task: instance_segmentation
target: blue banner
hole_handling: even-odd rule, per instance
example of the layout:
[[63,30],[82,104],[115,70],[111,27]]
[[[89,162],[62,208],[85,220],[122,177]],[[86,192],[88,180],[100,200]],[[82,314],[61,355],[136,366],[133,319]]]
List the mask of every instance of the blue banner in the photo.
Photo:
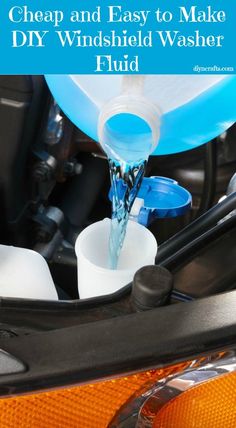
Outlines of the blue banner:
[[236,32],[236,0],[197,0],[193,2],[186,0],[125,0],[76,0],[2,0],[0,8],[0,74],[106,74],[113,73],[168,74],[193,74],[197,73],[222,74],[235,74],[236,66],[235,52]]

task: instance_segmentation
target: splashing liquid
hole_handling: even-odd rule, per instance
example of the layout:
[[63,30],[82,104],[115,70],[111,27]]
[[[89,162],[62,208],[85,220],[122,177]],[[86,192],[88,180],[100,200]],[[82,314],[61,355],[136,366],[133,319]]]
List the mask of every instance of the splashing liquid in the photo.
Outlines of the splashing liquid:
[[143,161],[137,164],[129,164],[110,159],[109,162],[111,182],[113,192],[112,207],[112,218],[109,245],[109,269],[117,269],[119,256],[124,242],[129,215],[138,192],[140,188],[145,171],[146,161]]

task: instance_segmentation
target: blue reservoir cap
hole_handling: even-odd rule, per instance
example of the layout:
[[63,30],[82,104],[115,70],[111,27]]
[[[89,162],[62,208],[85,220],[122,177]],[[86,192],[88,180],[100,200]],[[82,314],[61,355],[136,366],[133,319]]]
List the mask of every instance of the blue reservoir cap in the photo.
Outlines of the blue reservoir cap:
[[[170,218],[184,215],[191,207],[192,201],[192,197],[189,191],[179,185],[178,182],[172,179],[164,177],[150,177],[148,178],[144,178],[137,197],[143,199],[144,203],[139,212],[137,219],[138,223],[148,226],[154,219],[161,218]],[[122,194],[125,190],[121,182],[121,185],[118,191]],[[112,189],[109,194],[110,199],[112,199]]]

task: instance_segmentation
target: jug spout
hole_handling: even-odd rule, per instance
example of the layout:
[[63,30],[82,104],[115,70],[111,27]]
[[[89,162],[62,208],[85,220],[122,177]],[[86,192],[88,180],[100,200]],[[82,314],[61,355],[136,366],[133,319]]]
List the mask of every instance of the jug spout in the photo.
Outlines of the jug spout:
[[160,135],[161,112],[157,105],[143,95],[143,89],[145,76],[123,76],[122,94],[112,99],[105,103],[100,112],[98,123],[98,134],[100,143],[104,150],[110,158],[126,162],[139,162],[147,159],[150,154],[156,149]]

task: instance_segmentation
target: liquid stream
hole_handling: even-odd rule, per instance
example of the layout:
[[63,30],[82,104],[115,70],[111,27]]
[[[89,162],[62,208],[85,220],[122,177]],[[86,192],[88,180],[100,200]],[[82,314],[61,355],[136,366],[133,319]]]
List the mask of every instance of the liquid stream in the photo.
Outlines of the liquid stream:
[[109,246],[109,269],[117,269],[119,257],[124,241],[126,234],[127,225],[132,207],[141,185],[144,174],[145,173],[146,161],[143,161],[137,164],[128,164],[124,162],[120,162],[110,159],[109,162],[111,182],[113,194],[112,203],[112,218],[110,235]]

